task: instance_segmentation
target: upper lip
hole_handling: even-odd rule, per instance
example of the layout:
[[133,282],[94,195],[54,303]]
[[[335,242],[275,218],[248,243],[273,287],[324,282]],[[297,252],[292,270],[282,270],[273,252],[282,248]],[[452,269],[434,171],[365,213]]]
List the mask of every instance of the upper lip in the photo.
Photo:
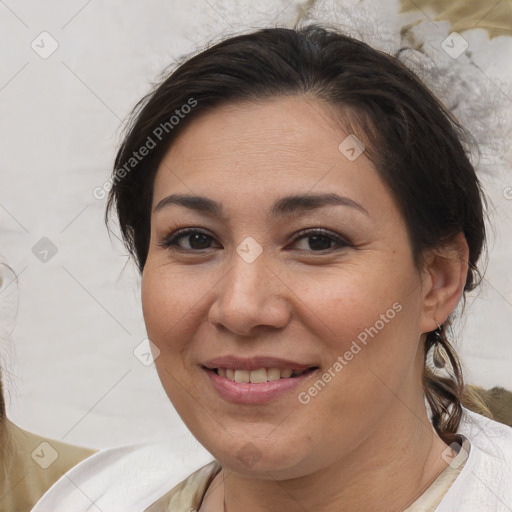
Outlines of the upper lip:
[[236,370],[237,369],[241,369],[250,371],[265,368],[291,369],[294,370],[305,370],[312,367],[317,367],[313,364],[305,364],[290,360],[266,356],[257,356],[249,358],[244,358],[228,355],[213,358],[203,363],[203,366],[209,369],[223,368]]

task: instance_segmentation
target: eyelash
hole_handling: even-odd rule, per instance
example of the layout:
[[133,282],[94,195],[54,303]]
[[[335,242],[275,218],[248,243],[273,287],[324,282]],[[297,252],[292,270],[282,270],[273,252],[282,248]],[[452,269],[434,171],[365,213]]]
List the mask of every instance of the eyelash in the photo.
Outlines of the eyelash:
[[[203,230],[195,228],[184,228],[172,232],[163,239],[163,241],[157,244],[161,247],[176,251],[201,253],[211,248],[210,247],[203,249],[185,249],[178,246],[177,241],[183,237],[194,234],[201,234],[214,239],[213,237]],[[329,238],[335,242],[337,246],[317,251],[312,250],[306,252],[320,253],[331,252],[331,251],[347,247],[353,247],[353,245],[343,238],[328,230],[320,228],[315,229],[306,229],[298,232],[292,241],[294,243],[303,238],[318,235]]]

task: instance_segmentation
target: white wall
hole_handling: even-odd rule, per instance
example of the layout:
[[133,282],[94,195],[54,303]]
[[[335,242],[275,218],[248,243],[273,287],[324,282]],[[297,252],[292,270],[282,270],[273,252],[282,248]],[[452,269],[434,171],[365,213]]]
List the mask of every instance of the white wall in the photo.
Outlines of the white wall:
[[[244,29],[280,24],[292,25],[307,2],[291,1],[237,2],[225,0],[163,1],[110,0],[72,1],[7,0],[0,3],[0,31],[2,38],[0,77],[1,126],[0,257],[19,275],[16,283],[6,270],[1,295],[1,355],[10,418],[22,427],[59,440],[100,448],[178,435],[193,443],[161,388],[154,366],[145,367],[132,353],[145,337],[139,297],[139,280],[121,245],[108,237],[103,221],[105,201],[93,198],[92,190],[108,178],[124,118],[158,75],[177,58],[209,40]],[[512,342],[512,290],[511,255],[512,179],[509,161],[482,169],[482,177],[494,204],[496,231],[485,286],[469,307],[460,349],[470,382],[487,386],[502,385],[512,389]],[[397,47],[400,23],[396,1],[366,0],[349,10],[353,2],[318,2],[311,16],[318,21],[355,23],[360,29],[368,28],[368,40],[383,47]],[[483,29],[463,33],[481,70],[477,82],[496,96],[502,118],[510,111],[511,88],[496,81],[510,78],[511,38],[501,37],[489,42]],[[437,51],[449,31],[449,23],[432,23],[422,13],[424,36]],[[39,261],[32,249],[45,236],[58,251],[45,262]],[[49,52],[53,40],[40,34],[46,30],[59,45],[53,54],[43,59],[31,46],[31,41],[40,53]],[[469,108],[469,98],[462,98],[462,107],[485,125],[488,120]],[[439,67],[454,70],[449,57],[440,53]],[[452,76],[449,86],[455,95],[459,78]]]

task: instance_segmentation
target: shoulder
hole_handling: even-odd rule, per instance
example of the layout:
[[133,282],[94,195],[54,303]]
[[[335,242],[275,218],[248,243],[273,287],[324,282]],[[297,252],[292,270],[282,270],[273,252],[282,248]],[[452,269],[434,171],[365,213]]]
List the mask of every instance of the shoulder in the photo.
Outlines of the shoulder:
[[510,512],[512,505],[512,427],[495,421],[463,407],[464,413],[458,432],[468,439],[470,443],[468,458],[461,472],[437,508],[435,512],[451,512],[455,509],[461,512],[472,512],[476,510],[480,512]]
[[50,488],[46,494],[38,501],[32,512],[80,512],[89,510],[92,502],[101,509],[111,512],[127,512],[144,510],[176,486],[193,470],[211,461],[211,455],[204,450],[192,451],[185,454],[175,446],[179,444],[175,441],[164,441],[158,443],[134,445],[102,450],[75,466]]
[[512,427],[504,423],[496,421],[471,410],[463,406],[463,415],[459,429],[462,434],[466,433],[476,438],[482,442],[491,441],[492,438],[497,442],[501,440],[510,442],[512,435]]

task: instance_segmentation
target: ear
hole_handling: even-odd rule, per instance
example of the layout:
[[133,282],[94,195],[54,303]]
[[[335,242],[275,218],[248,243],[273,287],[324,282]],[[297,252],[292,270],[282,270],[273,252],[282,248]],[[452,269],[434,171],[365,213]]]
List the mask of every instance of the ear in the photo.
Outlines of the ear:
[[421,325],[422,332],[434,331],[437,327],[437,323],[443,324],[450,313],[454,310],[462,296],[467,277],[469,252],[468,245],[464,234],[460,232],[441,247],[429,250],[426,255],[424,264],[423,295],[423,311]]

